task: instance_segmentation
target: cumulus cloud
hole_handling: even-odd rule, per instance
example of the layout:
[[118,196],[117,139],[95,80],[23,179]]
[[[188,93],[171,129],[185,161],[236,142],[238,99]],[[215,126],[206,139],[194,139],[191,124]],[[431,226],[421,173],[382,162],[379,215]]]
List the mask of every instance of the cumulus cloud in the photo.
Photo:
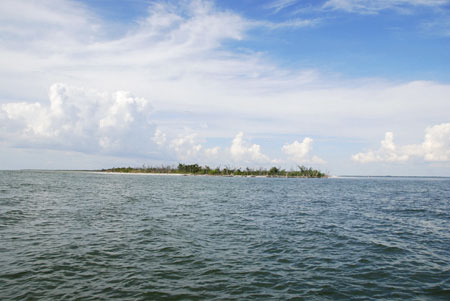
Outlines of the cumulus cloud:
[[402,149],[398,149],[394,142],[394,136],[392,132],[386,132],[384,140],[381,141],[381,146],[379,150],[375,151],[370,150],[365,153],[358,153],[352,156],[352,159],[358,162],[364,163],[373,162],[403,162],[409,160],[409,155]]
[[244,132],[239,132],[232,141],[230,149],[230,153],[232,158],[235,162],[245,162],[262,163],[266,163],[271,160],[265,155],[261,153],[261,149],[260,145],[256,144],[251,145],[246,141],[244,139]]
[[154,130],[154,125],[150,122],[151,105],[146,99],[137,97],[126,91],[118,91],[114,93],[100,92],[93,90],[68,86],[64,84],[53,84],[49,91],[49,104],[19,102],[2,104],[0,108],[0,116],[1,136],[14,146],[35,147],[42,147],[93,152],[144,154],[154,145],[151,139],[151,134]]
[[313,138],[305,137],[301,144],[297,141],[295,141],[291,144],[285,144],[282,148],[283,152],[299,160],[304,160],[308,154],[312,149]]
[[424,159],[427,161],[450,161],[450,123],[446,123],[437,125],[430,127],[426,129],[425,139],[422,145],[422,147],[424,154]]
[[183,135],[179,135],[170,142],[170,148],[176,152],[178,158],[182,160],[190,160],[195,159],[203,148],[201,144],[196,141],[197,134],[193,133],[194,134]]
[[[239,132],[232,140],[229,148],[223,149],[217,146],[209,147],[204,146],[205,139],[193,132],[178,134],[170,139],[151,119],[152,107],[147,99],[136,97],[126,90],[110,93],[58,83],[52,85],[49,90],[49,100],[48,104],[19,102],[8,103],[0,105],[0,137],[12,146],[18,146],[26,148],[41,148],[82,152],[90,154],[100,153],[124,156],[146,156],[150,159],[153,155],[164,153],[169,160],[173,160],[220,164],[249,165],[283,163],[286,160],[272,159],[263,153],[259,144],[251,144],[245,138],[243,132]],[[319,158],[311,155],[313,139],[305,138],[302,143],[295,142],[283,147],[283,151],[294,160],[303,162],[320,163],[324,161]]]
[[300,144],[297,140],[290,144],[285,144],[282,148],[283,153],[289,156],[289,159],[299,164],[302,163],[313,163],[322,164],[326,162],[317,156],[312,155],[311,153],[313,149],[313,139],[306,136]]
[[[310,138],[305,138],[301,144],[297,140],[291,144],[286,144],[282,149],[284,153],[288,156],[288,159],[278,158],[271,158],[262,152],[260,144],[252,144],[246,139],[243,132],[239,132],[235,137],[231,139],[231,144],[229,148],[211,147],[205,147],[205,139],[200,139],[198,133],[191,132],[189,133],[179,134],[167,143],[158,143],[158,145],[163,147],[163,151],[174,153],[174,158],[186,162],[194,162],[220,165],[225,164],[229,164],[237,166],[267,166],[272,164],[283,165],[288,165],[292,163],[301,164],[306,164],[310,163],[317,164],[324,164],[324,160],[312,154],[312,144],[313,140]],[[153,138],[155,141],[160,142],[161,137],[166,137],[165,133],[157,129]]]
[[178,134],[167,143],[166,142],[166,134],[161,131],[162,130],[157,129],[153,138],[156,143],[161,147],[163,152],[173,153],[173,156],[176,160],[186,162],[195,162],[203,164],[207,163],[216,162],[221,151],[220,147],[214,147],[208,148],[203,145],[203,141],[199,137],[198,133],[190,133]]
[[425,130],[425,136],[423,144],[416,144],[401,146],[397,146],[394,142],[394,136],[392,132],[386,132],[384,140],[381,141],[381,145],[379,149],[374,151],[370,150],[364,153],[358,153],[352,156],[353,160],[361,163],[380,162],[405,162],[414,157],[420,157],[427,161],[450,161],[450,123],[441,124],[429,127]]
[[[232,140],[229,148],[223,149],[217,146],[208,148],[204,146],[204,143],[197,133],[191,133],[179,134],[168,143],[165,146],[168,151],[173,151],[177,160],[214,164],[224,164],[247,165],[253,166],[259,164],[263,164],[263,165],[276,161],[271,159],[261,151],[261,146],[257,144],[250,144],[244,137],[244,132],[239,132]],[[157,131],[159,136],[163,135],[162,132]]]

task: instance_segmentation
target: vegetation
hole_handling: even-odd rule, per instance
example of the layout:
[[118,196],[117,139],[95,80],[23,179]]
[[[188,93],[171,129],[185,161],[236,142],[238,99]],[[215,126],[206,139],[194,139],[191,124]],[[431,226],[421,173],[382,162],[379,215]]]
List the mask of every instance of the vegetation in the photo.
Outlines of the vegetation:
[[197,164],[180,164],[176,167],[169,166],[153,167],[143,166],[139,168],[133,167],[123,167],[107,169],[101,169],[102,172],[140,173],[150,173],[173,174],[205,175],[218,176],[248,176],[253,177],[257,176],[274,177],[292,177],[315,178],[327,177],[327,175],[317,170],[303,166],[298,166],[298,170],[289,170],[289,171],[275,167],[273,167],[268,170],[262,168],[258,169],[244,168],[246,169],[236,168],[230,168],[226,167],[222,169],[218,167],[214,168],[210,168],[209,166],[201,166]]

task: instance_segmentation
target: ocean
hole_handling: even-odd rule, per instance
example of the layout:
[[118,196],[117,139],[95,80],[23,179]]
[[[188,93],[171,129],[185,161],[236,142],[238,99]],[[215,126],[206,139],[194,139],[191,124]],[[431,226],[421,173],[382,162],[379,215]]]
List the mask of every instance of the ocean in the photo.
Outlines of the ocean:
[[150,175],[52,171],[0,171],[0,300],[316,300],[450,300],[450,178],[348,178],[309,179],[291,178],[256,178]]

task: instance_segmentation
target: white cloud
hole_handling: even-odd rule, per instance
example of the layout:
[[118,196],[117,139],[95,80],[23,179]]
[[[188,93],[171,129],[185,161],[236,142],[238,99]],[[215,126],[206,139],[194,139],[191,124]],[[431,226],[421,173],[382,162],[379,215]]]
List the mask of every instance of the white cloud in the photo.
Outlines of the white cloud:
[[443,124],[437,125],[430,127],[426,129],[425,139],[422,145],[425,161],[450,161],[450,123],[445,123]]
[[[178,76],[192,67],[193,72],[209,66],[201,61],[213,61],[232,60],[232,56],[216,53],[217,57],[211,56],[225,39],[241,39],[249,23],[238,15],[225,11],[218,11],[207,1],[188,1],[176,5],[155,3],[150,6],[148,17],[141,20],[135,25],[128,25],[126,33],[118,36],[110,32],[107,24],[103,24],[101,20],[92,16],[88,9],[75,2],[66,0],[33,2],[27,1],[7,1],[6,5],[2,2],[0,13],[0,36],[2,40],[0,47],[0,62],[3,73],[23,73],[28,77],[38,70],[43,76],[38,82],[44,81],[50,77],[52,82],[74,80],[95,83],[94,87],[104,87],[97,85],[103,81],[115,88],[125,82],[130,85],[137,79],[144,77],[140,82],[156,77],[160,78]],[[127,72],[133,72],[131,79],[126,78]],[[24,31],[25,35],[20,35],[15,31]]]
[[447,0],[368,0],[329,0],[322,6],[327,9],[340,10],[355,13],[372,14],[377,13],[382,10],[391,9],[403,10],[409,7],[421,6],[426,7],[436,7],[444,5],[450,2]]
[[450,123],[445,123],[427,128],[425,132],[425,138],[423,144],[416,144],[401,146],[395,145],[394,140],[393,133],[388,131],[385,135],[385,139],[381,141],[381,148],[375,151],[371,150],[365,153],[358,153],[352,156],[353,160],[361,163],[380,162],[405,162],[414,157],[420,157],[427,161],[450,161]]
[[235,137],[232,142],[230,149],[230,153],[232,158],[235,162],[241,162],[262,163],[266,163],[271,160],[265,155],[261,153],[261,149],[260,145],[256,144],[250,144],[244,140],[244,136],[243,132],[239,132]]
[[193,160],[197,159],[198,156],[202,150],[202,145],[196,141],[197,134],[193,133],[191,134],[183,135],[179,135],[170,142],[170,148],[174,150],[177,154],[177,158],[184,161]]
[[379,150],[375,151],[371,150],[365,153],[358,153],[352,156],[353,160],[361,163],[378,162],[404,162],[409,159],[409,155],[405,153],[405,151],[397,149],[397,147],[394,143],[394,137],[392,132],[386,132],[384,140],[380,141],[381,146]]
[[210,148],[205,149],[205,154],[207,158],[207,159],[211,160],[212,159],[217,159],[217,157],[220,151],[220,147],[216,147],[218,146]]
[[[174,157],[178,160],[184,162],[196,162],[202,164],[222,165],[247,166],[253,167],[256,166],[268,166],[273,164],[289,166],[291,163],[302,164],[322,164],[326,162],[318,157],[312,154],[312,138],[305,138],[302,143],[295,142],[284,146],[283,151],[288,157],[288,159],[273,159],[263,153],[260,145],[249,143],[245,138],[243,132],[239,132],[232,140],[229,148],[222,149],[218,146],[207,148],[199,137],[198,133],[189,132],[184,134],[179,134],[166,145],[159,144],[164,147],[163,152],[174,152]],[[161,131],[157,130],[154,137],[161,137],[166,135]]]
[[282,10],[290,6],[294,5],[297,1],[298,0],[276,0],[264,6],[268,9],[273,9],[275,13],[277,13]]
[[[428,125],[448,121],[450,85],[424,81],[388,82],[378,79],[346,80],[311,70],[286,69],[275,64],[263,53],[238,47],[228,48],[226,42],[250,39],[251,30],[258,26],[266,29],[311,26],[317,21],[297,19],[278,23],[247,19],[236,13],[219,9],[208,1],[151,2],[147,16],[139,20],[118,26],[96,16],[78,1],[58,0],[29,1],[4,0],[0,6],[0,104],[0,134],[4,144],[91,152],[144,153],[167,150],[160,158],[169,158],[176,151],[168,147],[184,127],[189,126],[199,133],[194,142],[184,141],[191,155],[219,158],[217,162],[234,161],[229,148],[207,148],[200,142],[209,137],[226,140],[242,130],[253,137],[262,133],[268,137],[307,135],[337,137],[341,142],[353,139],[374,139],[379,135],[381,125],[396,133],[401,132],[409,139],[421,139],[417,135]],[[247,144],[242,137],[237,153],[249,162],[254,159],[276,161],[266,156],[258,144]],[[126,90],[150,100],[158,112],[167,113],[154,123],[148,119],[151,110],[148,104],[143,108],[138,98],[126,94],[96,92]],[[365,1],[369,10],[386,8],[389,1]],[[63,89],[47,99],[48,88],[55,82],[64,82]],[[445,158],[445,152],[433,145],[427,158]],[[341,8],[336,1],[329,9],[345,9],[344,3],[349,4],[348,9],[358,9],[354,1],[341,2]],[[392,1],[397,7],[407,5],[405,1]],[[414,5],[429,5],[422,1],[413,1]],[[401,158],[403,149],[397,146],[396,152]],[[156,123],[166,134],[155,131]],[[279,151],[279,144],[267,152]],[[347,154],[355,152],[343,145]],[[209,128],[200,129],[206,122]],[[437,5],[442,1],[428,1]]]
[[275,22],[277,23],[267,21],[259,22],[252,22],[251,24],[262,27],[265,27],[272,30],[288,28],[294,28],[311,27],[316,25],[319,23],[319,19],[303,19],[295,18],[297,19],[293,19],[281,22]]
[[306,136],[300,144],[297,140],[290,144],[285,144],[282,148],[283,153],[289,156],[289,159],[299,164],[304,163],[313,163],[322,164],[326,162],[324,160],[316,156],[311,155],[313,147],[313,139]]
[[[230,148],[222,149],[217,146],[210,147],[208,148],[204,146],[204,139],[200,139],[198,133],[191,133],[179,134],[166,145],[166,150],[170,152],[174,152],[176,159],[186,162],[196,162],[202,164],[210,164],[221,165],[225,164],[248,165],[253,166],[259,164],[266,164],[272,162],[268,156],[264,155],[261,151],[261,146],[257,144],[251,144],[244,140],[244,133],[240,132],[232,139]],[[166,135],[159,131],[157,136],[164,136]]]
[[224,162],[218,162],[221,151],[219,146],[208,148],[203,145],[202,141],[199,137],[198,133],[189,132],[182,134],[178,134],[167,143],[167,135],[159,129],[156,129],[155,133],[152,139],[159,146],[161,154],[165,155],[167,158],[172,156],[171,160],[175,159],[182,162],[194,162],[202,164],[210,163],[214,162],[219,164]]
[[[265,27],[271,29],[291,27],[295,28],[314,25],[316,21],[296,19],[278,23],[250,20],[243,18],[238,14],[217,9],[210,1],[185,1],[175,4],[154,2],[148,9],[148,16],[131,25],[121,27],[127,28],[119,34],[108,28],[113,26],[96,17],[83,5],[67,0],[49,0],[38,2],[5,0],[8,4],[0,6],[5,10],[0,11],[0,36],[2,40],[0,47],[0,77],[5,83],[3,90],[19,97],[34,95],[35,90],[42,91],[42,86],[48,87],[51,83],[61,81],[75,85],[89,86],[98,89],[110,90],[125,86],[126,90],[141,94],[157,93],[147,84],[154,81],[157,86],[175,84],[179,86],[192,84],[184,81],[194,81],[200,79],[214,80],[252,78],[257,74],[267,74],[273,71],[273,66],[260,60],[261,54],[255,53],[234,53],[223,48],[223,43],[228,40],[241,40],[245,38],[249,30],[256,27]],[[17,78],[28,79],[34,89],[23,89],[23,81],[18,83]],[[169,97],[181,89],[177,89],[169,93]],[[25,31],[25,35],[20,35],[15,31]]]
[[166,134],[161,131],[160,129],[156,129],[154,135],[152,139],[156,144],[160,146],[164,145],[167,139],[166,138]]
[[[257,164],[264,164],[272,162],[266,155],[262,154],[260,145],[254,144],[250,145],[247,141],[244,140],[244,134],[241,132],[236,135],[232,140],[230,148],[225,149],[215,146],[208,148],[204,146],[204,139],[200,139],[198,133],[189,132],[184,134],[178,134],[175,138],[171,139],[169,143],[165,145],[162,143],[158,145],[166,147],[163,151],[174,152],[174,157],[178,160],[185,162],[196,162],[202,164],[211,164],[220,165],[227,164],[248,165],[253,166]],[[165,137],[167,136],[158,129],[155,133],[154,139],[157,140],[161,137]]]
[[101,21],[93,15],[87,7],[77,1],[61,0],[28,1],[18,0],[3,0],[0,6],[0,37],[2,41],[0,48],[0,63],[5,71],[35,72],[41,68],[61,66],[66,64],[73,54],[85,51],[85,46],[103,39],[108,27],[104,27]]
[[[373,78],[365,82],[330,78],[314,70],[287,70],[274,65],[261,53],[249,52],[234,52],[222,46],[224,41],[246,39],[250,29],[256,26],[253,21],[228,11],[221,11],[206,1],[184,2],[178,5],[155,3],[150,6],[148,16],[133,26],[128,26],[126,34],[110,36],[101,21],[92,17],[81,4],[75,9],[69,10],[73,2],[62,0],[58,2],[47,1],[55,6],[68,8],[52,10],[51,4],[39,6],[44,20],[47,13],[57,13],[63,21],[72,19],[85,34],[60,28],[72,47],[60,48],[48,45],[59,45],[59,41],[45,25],[20,23],[15,28],[39,29],[34,33],[39,41],[45,41],[44,45],[29,44],[26,39],[20,41],[20,49],[9,39],[3,39],[0,48],[0,78],[2,85],[0,102],[9,102],[4,97],[12,95],[17,99],[45,99],[46,90],[54,82],[62,81],[73,86],[80,86],[109,91],[123,89],[152,100],[152,104],[160,110],[193,112],[197,117],[187,120],[167,119],[165,129],[171,126],[177,128],[182,122],[194,123],[199,116],[204,119],[209,119],[210,135],[228,136],[242,130],[249,134],[266,133],[282,133],[298,135],[298,128],[310,135],[336,135],[359,138],[377,133],[378,129],[370,120],[378,120],[390,126],[394,125],[392,116],[403,118],[405,126],[423,127],[445,118],[444,112],[450,109],[450,103],[446,100],[450,90],[448,85],[426,82],[418,82],[390,84]],[[348,121],[359,119],[367,121],[356,129]],[[17,11],[10,11],[17,23],[23,16]],[[424,115],[423,98],[429,99],[429,107]],[[26,1],[16,1],[31,7],[24,11],[32,11],[33,7]],[[233,122],[228,122],[229,116],[237,116]],[[216,113],[213,119],[210,112]],[[88,41],[82,40],[89,35]],[[391,128],[395,131],[403,129]]]
[[118,91],[112,94],[68,86],[64,84],[55,84],[50,87],[49,96],[50,105],[43,105],[39,103],[8,103],[0,106],[0,113],[1,136],[6,139],[12,146],[17,145],[28,147],[42,147],[89,152],[124,153],[139,154],[146,153],[153,145],[148,134],[152,132],[154,127],[149,118],[152,108],[147,100],[133,96],[130,92]]

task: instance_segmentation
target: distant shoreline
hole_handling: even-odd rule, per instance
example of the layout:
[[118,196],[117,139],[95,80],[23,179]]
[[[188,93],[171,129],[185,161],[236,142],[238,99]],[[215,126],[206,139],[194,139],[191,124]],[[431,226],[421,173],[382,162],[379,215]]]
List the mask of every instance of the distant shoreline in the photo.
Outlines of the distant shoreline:
[[[138,175],[161,176],[184,176],[207,177],[224,177],[247,178],[311,178],[313,177],[299,176],[281,176],[259,175],[252,176],[250,175],[217,175],[201,174],[179,173],[162,173],[140,172],[121,172],[101,171],[95,170],[91,171],[87,170],[82,170],[78,172],[83,172],[99,174],[104,174],[115,175],[113,174],[122,175]],[[337,178],[334,176],[324,176],[323,178]]]
[[303,166],[298,166],[298,170],[287,170],[275,167],[267,169],[238,168],[231,168],[227,167],[223,168],[218,167],[214,168],[210,168],[209,166],[202,166],[198,164],[185,164],[179,163],[177,167],[171,166],[150,167],[143,165],[145,166],[139,168],[133,167],[116,167],[107,169],[97,170],[97,172],[110,173],[126,173],[137,174],[135,173],[150,174],[177,175],[188,176],[186,175],[203,176],[212,176],[235,177],[255,177],[278,178],[328,178],[328,175],[317,170]]
[[[134,172],[131,173],[127,172],[108,172],[99,170],[79,169],[1,169],[0,172],[65,172],[93,173],[104,174],[131,174],[154,175],[186,176],[192,175],[197,176],[201,176],[203,175],[192,174],[170,173],[164,173]],[[395,179],[399,178],[414,179],[450,179],[450,176],[440,176],[404,175],[328,175],[324,178],[354,179],[352,178],[361,179],[366,179],[371,178],[375,179],[380,178],[380,179],[385,178],[389,179],[390,178]],[[251,176],[233,176],[236,177],[253,177]],[[271,176],[254,176],[257,177],[273,177]],[[285,178],[285,176],[278,176],[278,178]],[[229,175],[224,177],[230,177]],[[297,178],[295,177],[289,177],[292,178]]]

